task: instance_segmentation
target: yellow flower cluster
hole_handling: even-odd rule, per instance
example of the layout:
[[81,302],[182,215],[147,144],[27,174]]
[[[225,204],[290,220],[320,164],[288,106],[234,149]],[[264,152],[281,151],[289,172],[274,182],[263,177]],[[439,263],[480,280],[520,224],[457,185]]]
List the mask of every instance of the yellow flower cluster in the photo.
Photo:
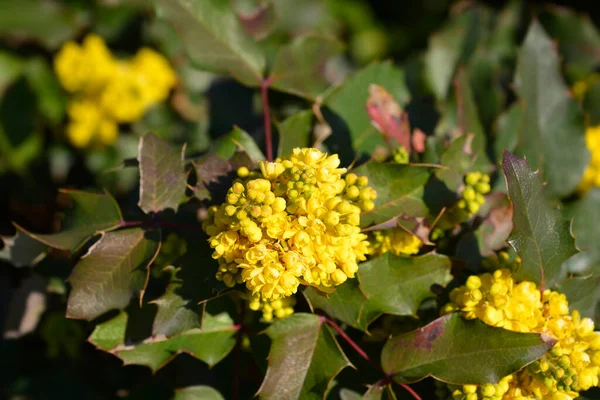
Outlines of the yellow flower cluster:
[[286,297],[279,299],[270,301],[266,300],[261,300],[260,295],[256,295],[251,297],[249,304],[249,308],[254,311],[262,310],[262,317],[263,321],[268,323],[274,320],[272,318],[281,319],[293,314],[296,301],[295,296]]
[[501,269],[507,269],[514,273],[519,270],[522,266],[522,262],[521,258],[517,255],[513,258],[505,251],[501,251],[496,254],[489,256],[482,260],[481,265],[484,269],[489,271],[493,271]]
[[489,175],[478,172],[467,173],[465,180],[466,185],[462,193],[462,197],[457,204],[458,208],[467,210],[470,214],[474,214],[478,212],[480,208],[485,202],[484,195],[490,192],[491,188],[489,183],[490,179]]
[[591,160],[584,174],[579,186],[579,191],[586,191],[596,186],[600,186],[600,125],[595,127],[587,127],[585,135],[587,148],[588,148],[591,154]]
[[374,231],[369,236],[369,241],[370,245],[369,254],[376,256],[389,252],[397,256],[400,255],[410,255],[417,254],[423,244],[421,240],[414,235],[407,232],[401,228],[397,227],[392,229]]
[[594,332],[594,322],[588,318],[581,318],[578,311],[573,311],[570,315],[566,295],[546,289],[542,294],[534,283],[525,281],[518,283],[514,281],[509,270],[501,269],[492,274],[488,273],[478,276],[470,276],[464,286],[454,289],[450,295],[451,302],[442,309],[444,313],[460,311],[465,318],[470,319],[478,318],[489,325],[519,332],[539,332],[553,336],[557,341],[556,345],[539,360],[525,368],[503,379],[496,385],[487,384],[482,386],[466,385],[461,386],[449,385],[451,393],[448,399],[461,400],[494,399],[543,400],[569,400],[579,397],[577,393],[598,385],[600,372],[600,332]]
[[130,60],[119,60],[114,58],[101,37],[92,34],[86,37],[81,46],[71,41],[65,43],[55,58],[54,67],[59,80],[64,88],[75,95],[68,107],[70,120],[67,130],[67,135],[72,144],[77,147],[84,147],[94,144],[113,144],[118,134],[118,124],[135,122],[140,119],[148,108],[157,103],[165,100],[176,81],[175,74],[164,57],[151,49],[143,48]]
[[393,150],[392,157],[393,161],[398,164],[408,164],[409,162],[410,157],[409,153],[405,147],[403,146],[399,146]]
[[225,203],[209,208],[209,216],[202,225],[209,236],[209,243],[214,250],[213,257],[219,261],[219,268],[216,277],[230,287],[238,283],[244,283],[253,296],[260,295],[260,301],[271,301],[288,297],[295,293],[300,283],[311,285],[334,286],[354,277],[360,261],[365,260],[368,249],[367,236],[359,231],[360,213],[374,207],[375,192],[368,184],[368,179],[351,173],[342,178],[347,169],[339,168],[340,161],[337,155],[330,156],[313,148],[296,148],[290,156],[260,163],[260,172],[250,172],[244,167],[237,172],[240,177],[228,191]]

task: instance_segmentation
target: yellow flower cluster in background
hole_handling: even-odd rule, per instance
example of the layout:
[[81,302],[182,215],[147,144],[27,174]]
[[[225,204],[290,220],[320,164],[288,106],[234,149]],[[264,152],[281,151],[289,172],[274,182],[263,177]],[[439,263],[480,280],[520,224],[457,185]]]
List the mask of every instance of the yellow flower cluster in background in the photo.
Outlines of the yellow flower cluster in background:
[[220,262],[216,277],[230,287],[243,282],[253,297],[254,305],[286,298],[294,294],[301,283],[328,287],[338,285],[355,276],[359,261],[365,260],[368,249],[367,236],[359,229],[360,213],[374,207],[375,192],[368,184],[368,179],[351,173],[343,177],[347,169],[339,168],[340,161],[337,155],[329,156],[314,148],[296,148],[289,157],[277,159],[273,162],[260,162],[260,172],[251,172],[244,168],[238,170],[239,177],[228,191],[225,203],[209,208],[209,218],[202,223],[214,252],[212,256]]
[[578,393],[598,385],[600,372],[600,332],[594,332],[594,323],[590,318],[582,318],[577,310],[569,313],[569,306],[565,295],[548,289],[541,293],[534,283],[526,281],[518,283],[514,281],[509,270],[503,269],[479,276],[470,276],[464,286],[454,289],[450,295],[450,302],[442,309],[444,313],[458,311],[467,319],[479,319],[489,325],[517,332],[538,332],[553,336],[557,341],[554,347],[539,360],[519,371],[502,379],[498,384],[474,385],[447,385],[451,393],[446,398],[457,400],[497,399],[507,400],[511,399],[570,400],[578,397]]
[[462,193],[462,197],[457,204],[458,208],[467,210],[470,214],[474,214],[478,212],[481,206],[485,203],[485,199],[484,195],[490,192],[491,188],[489,183],[490,179],[489,175],[478,172],[467,173],[465,180],[466,185]]
[[250,309],[254,311],[262,311],[262,318],[264,322],[271,322],[274,318],[281,319],[293,314],[296,301],[294,296],[287,297],[280,299],[270,301],[261,299],[259,295],[251,296],[250,302],[248,304]]
[[81,45],[71,41],[65,43],[55,58],[54,63],[55,71],[62,86],[74,95],[68,107],[69,123],[67,130],[67,136],[73,145],[80,148],[95,144],[113,144],[118,134],[118,124],[135,122],[142,118],[147,109],[157,103],[165,100],[176,81],[176,76],[168,62],[163,56],[148,48],[143,48],[131,59],[123,60],[115,59],[101,37],[91,34],[86,37]]
[[588,127],[585,134],[586,144],[591,154],[590,162],[585,172],[579,187],[579,191],[586,191],[596,186],[600,186],[600,125],[595,127]]
[[397,227],[392,229],[374,231],[369,236],[370,249],[368,254],[375,255],[380,255],[389,252],[397,256],[400,255],[410,255],[417,254],[423,244],[421,240],[414,235],[405,231],[401,228]]

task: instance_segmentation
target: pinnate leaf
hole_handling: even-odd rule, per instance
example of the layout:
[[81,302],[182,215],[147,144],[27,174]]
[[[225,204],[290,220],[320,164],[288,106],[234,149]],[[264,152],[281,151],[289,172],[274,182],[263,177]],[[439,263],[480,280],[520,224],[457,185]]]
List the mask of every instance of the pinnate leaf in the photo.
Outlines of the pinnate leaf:
[[19,226],[17,228],[33,238],[51,247],[65,250],[74,251],[90,237],[96,234],[107,230],[116,228],[122,220],[121,212],[115,200],[107,193],[103,194],[73,190],[64,190],[63,193],[67,194],[71,199],[73,203],[72,207],[65,217],[60,232],[53,234],[44,234],[32,233]]
[[330,57],[341,52],[343,48],[342,44],[334,38],[315,35],[308,35],[298,37],[280,49],[275,59],[270,76],[272,83],[271,87],[275,89],[313,100],[327,89],[330,84],[325,77],[325,64]]
[[146,366],[156,371],[164,366],[178,354],[187,353],[205,362],[210,366],[215,365],[225,357],[235,345],[234,335],[237,330],[230,317],[226,314],[222,314],[215,316],[206,315],[202,328],[191,329],[167,339],[164,335],[154,336],[135,344],[129,344],[131,339],[127,337],[127,326],[129,317],[127,313],[123,312],[116,317],[96,326],[88,340],[98,348],[113,354],[122,360],[125,365],[134,364]]
[[133,294],[145,288],[149,272],[147,268],[159,250],[160,236],[157,231],[146,231],[140,228],[130,229],[104,233],[75,266],[69,280],[72,286],[67,305],[67,317],[71,318],[91,320],[112,309],[123,309],[128,305]]
[[589,160],[589,152],[586,147],[584,135],[585,129],[583,112],[575,99],[571,97],[561,75],[559,58],[553,43],[539,23],[535,19],[530,27],[519,54],[517,71],[515,77],[516,87],[524,108],[523,123],[518,140],[516,155],[525,155],[533,168],[539,169],[544,180],[547,184],[546,195],[551,198],[563,197],[572,193],[579,183]]
[[150,132],[139,139],[138,158],[140,173],[140,198],[138,205],[145,213],[158,212],[168,208],[176,210],[179,204],[184,200],[187,181],[184,166],[184,160],[183,149],[179,151],[175,150],[167,143]]
[[356,152],[370,154],[379,146],[386,146],[382,136],[372,124],[369,116],[365,108],[369,94],[369,88],[372,83],[384,88],[402,108],[410,99],[410,93],[405,84],[404,72],[388,62],[371,64],[348,78],[338,87],[328,94],[323,103],[329,107],[344,120],[349,129],[353,147]]
[[269,354],[269,366],[264,380],[259,391],[260,399],[272,399],[293,400],[301,398],[323,398],[329,388],[334,377],[344,368],[351,365],[339,346],[329,327],[325,325],[322,318],[313,314],[298,313],[278,321],[266,330],[266,334],[271,338],[272,342]]
[[569,223],[564,221],[558,208],[549,204],[544,197],[544,187],[537,173],[530,168],[526,160],[515,156],[506,150],[503,159],[503,168],[506,179],[509,197],[513,205],[513,229],[508,239],[509,244],[513,247],[522,259],[522,268],[514,274],[516,279],[531,281],[546,287],[552,287],[566,276],[562,263],[577,252],[573,238],[570,232]]
[[491,382],[496,382],[539,358],[555,344],[555,340],[546,335],[537,333],[519,333],[489,326],[478,320],[465,320],[457,312],[439,318],[425,326],[414,331],[390,338],[386,343],[382,351],[381,360],[384,371],[392,376],[399,383],[411,383],[431,376],[442,381],[457,384],[481,384]]
[[231,75],[241,82],[247,85],[257,85],[262,79],[265,66],[265,57],[260,47],[245,30],[241,22],[229,2],[220,0],[157,0],[159,15],[167,19],[176,28],[184,43],[188,54],[193,61],[201,67],[216,73]]
[[[427,215],[428,210],[423,200],[424,186],[431,174],[431,169],[427,167],[386,163],[369,162],[351,171],[359,175],[367,176],[370,184],[377,192],[374,209],[361,213],[361,226],[365,227],[382,223],[396,217],[423,217]],[[399,223],[403,223],[400,218]]]

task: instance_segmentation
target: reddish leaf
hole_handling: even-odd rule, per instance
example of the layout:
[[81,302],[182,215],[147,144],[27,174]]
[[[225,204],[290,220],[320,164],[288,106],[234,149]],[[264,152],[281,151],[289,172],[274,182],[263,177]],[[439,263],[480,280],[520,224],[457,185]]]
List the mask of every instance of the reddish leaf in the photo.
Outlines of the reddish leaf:
[[389,93],[383,87],[373,84],[369,85],[369,98],[367,99],[366,108],[372,123],[383,135],[391,137],[410,152],[411,150],[411,137],[408,116]]

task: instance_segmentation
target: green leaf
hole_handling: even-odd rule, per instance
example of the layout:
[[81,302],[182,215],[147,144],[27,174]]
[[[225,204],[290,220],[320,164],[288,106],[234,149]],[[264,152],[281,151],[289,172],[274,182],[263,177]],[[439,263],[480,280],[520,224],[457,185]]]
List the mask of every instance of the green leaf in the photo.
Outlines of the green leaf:
[[149,266],[158,252],[160,244],[160,235],[158,231],[145,231],[139,227],[120,231],[104,233],[75,266],[69,280],[72,286],[67,307],[67,317],[71,318],[91,320],[112,309],[123,309],[128,305],[133,294],[141,290],[142,297],[149,275]]
[[419,307],[423,300],[434,296],[430,289],[433,284],[445,286],[451,281],[450,264],[448,257],[432,253],[412,258],[395,256],[389,253],[360,264],[358,274],[358,279],[352,279],[337,287],[333,293],[329,294],[321,292],[314,288],[308,287],[303,292],[312,307],[323,310],[329,315],[361,331],[367,331],[369,325],[381,314],[390,314],[402,316],[415,316]]
[[561,293],[565,294],[569,303],[569,307],[571,311],[578,310],[582,316],[596,319],[597,314],[596,312],[597,306],[600,301],[600,277],[594,276],[596,277],[576,278],[570,278],[563,281],[560,285],[559,289]]
[[453,140],[449,147],[445,150],[440,159],[440,164],[446,168],[435,169],[435,176],[441,181],[452,191],[456,192],[463,184],[465,175],[472,170],[477,158],[473,151],[472,143],[475,136],[471,135],[462,135]]
[[191,386],[183,388],[176,389],[172,400],[224,400],[224,397],[215,389],[209,386],[199,385],[197,386]]
[[177,355],[184,352],[207,363],[209,366],[213,366],[223,359],[233,348],[235,344],[234,336],[237,330],[227,313],[216,316],[206,316],[202,328],[190,329],[176,336],[167,339],[164,335],[155,336],[134,344],[130,344],[130,340],[127,336],[128,314],[122,311],[117,317],[96,326],[88,340],[100,349],[108,352],[118,357],[127,365],[134,364],[147,366],[155,372],[164,366]]
[[353,147],[356,152],[370,154],[379,146],[386,146],[382,136],[372,124],[369,116],[365,109],[369,93],[368,89],[371,84],[376,84],[386,89],[402,108],[410,99],[410,93],[405,84],[404,72],[389,62],[372,64],[357,72],[344,81],[342,85],[335,89],[326,96],[324,103],[343,119],[349,128]]
[[231,75],[245,85],[256,86],[261,82],[266,64],[265,57],[260,47],[245,31],[233,8],[228,2],[220,0],[156,0],[159,14],[176,27],[185,45],[188,54],[193,61],[201,67],[212,72]]
[[339,346],[329,327],[324,325],[324,320],[315,314],[298,313],[276,322],[265,331],[272,341],[271,349],[269,353],[269,366],[264,380],[259,391],[260,399],[289,399],[308,398],[312,399],[323,398],[330,387],[332,379],[344,368],[351,365]]
[[407,315],[415,316],[419,307],[423,300],[434,296],[430,289],[433,284],[445,286],[453,279],[450,272],[451,262],[447,256],[433,253],[429,253],[418,257],[400,257],[387,253],[381,256],[360,264],[358,275],[360,286],[369,303],[377,304],[378,310],[384,313],[402,316]]
[[567,218],[572,220],[571,229],[574,236],[577,248],[583,251],[570,260],[569,263],[576,262],[576,271],[571,272],[584,273],[589,273],[591,270],[596,273],[600,272],[598,268],[600,264],[600,250],[597,245],[600,239],[600,188],[592,188],[583,198],[572,204],[564,208],[564,213]]
[[241,150],[247,153],[251,160],[256,163],[265,160],[265,157],[253,138],[248,133],[236,126],[231,132],[221,137],[216,143],[212,152],[217,155],[226,160],[229,160],[237,151]]
[[532,281],[539,285],[551,288],[565,277],[563,262],[577,252],[569,227],[568,223],[564,221],[558,208],[549,204],[544,197],[544,187],[537,173],[532,170],[526,161],[513,155],[505,150],[503,161],[504,174],[506,178],[509,197],[513,205],[513,230],[510,235],[508,241],[522,259],[522,268],[515,273],[515,279],[520,280]]
[[51,247],[65,250],[74,251],[80,247],[87,239],[94,235],[117,227],[122,221],[122,217],[121,212],[115,200],[107,193],[102,194],[75,190],[63,190],[62,192],[66,194],[71,198],[73,205],[70,211],[63,222],[60,232],[53,234],[44,234],[32,233],[15,224],[17,228],[29,236]]
[[423,217],[428,214],[428,210],[423,200],[424,186],[431,174],[431,169],[427,167],[386,163],[379,163],[371,161],[353,170],[354,174],[368,176],[369,183],[377,192],[374,210],[361,213],[361,226],[366,227],[384,222],[398,216],[407,217]]
[[504,149],[514,153],[518,143],[518,138],[522,131],[523,121],[523,112],[524,110],[522,104],[515,103],[497,117],[497,130],[495,136],[493,145],[497,163],[500,165]]
[[0,92],[1,94],[5,87],[6,86],[17,78],[22,72],[24,64],[24,61],[11,52],[5,51],[0,51]]
[[576,188],[589,161],[589,152],[586,147],[584,135],[585,131],[584,116],[581,108],[571,96],[561,76],[559,59],[553,43],[539,23],[533,20],[519,54],[517,71],[515,77],[515,85],[524,107],[523,128],[520,133],[516,153],[520,155],[526,155],[532,167],[540,170],[543,178],[547,183],[546,194],[551,198],[563,197],[572,193]]
[[330,85],[325,76],[325,64],[330,57],[341,52],[344,46],[336,39],[324,36],[310,35],[304,35],[296,38],[280,49],[275,59],[270,75],[272,82],[272,88],[312,100],[325,91]]
[[555,39],[559,47],[560,53],[566,65],[566,72],[573,80],[585,78],[589,74],[593,72],[600,62],[600,56],[597,51],[600,46],[600,35],[589,15],[581,14],[569,9],[560,7],[548,7],[539,17],[542,24],[547,30],[551,37]]
[[382,351],[381,361],[384,371],[400,383],[409,383],[421,380],[429,376],[445,382],[457,384],[471,384],[496,383],[501,379],[538,359],[556,343],[555,339],[543,334],[535,333],[519,333],[489,326],[478,320],[465,320],[455,312],[439,318],[427,325],[409,333],[389,338]]
[[150,132],[140,138],[138,153],[138,159],[140,171],[140,197],[138,205],[145,213],[155,213],[170,208],[176,211],[178,206],[184,200],[187,182],[187,178],[185,173],[183,149],[179,151],[174,149],[167,143]]
[[3,247],[0,251],[0,260],[4,260],[10,263],[16,267],[31,266],[35,265],[45,257],[47,252],[47,246],[27,235],[17,231],[15,235],[11,237],[0,236],[3,243]]
[[67,99],[51,67],[48,62],[41,58],[35,58],[27,62],[25,69],[25,75],[29,84],[37,96],[37,103],[40,113],[53,124],[59,124],[62,120],[65,114]]
[[294,148],[300,147],[301,148],[306,147],[309,143],[313,118],[313,114],[312,110],[304,110],[293,115],[277,125],[279,136],[279,143],[278,156],[285,156],[291,154]]

